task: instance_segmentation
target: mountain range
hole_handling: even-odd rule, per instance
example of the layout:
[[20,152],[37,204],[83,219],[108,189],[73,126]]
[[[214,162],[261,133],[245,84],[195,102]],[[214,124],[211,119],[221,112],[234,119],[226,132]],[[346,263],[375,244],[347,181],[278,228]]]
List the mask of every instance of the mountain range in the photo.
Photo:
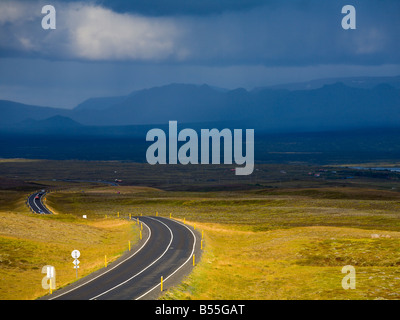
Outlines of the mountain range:
[[16,132],[32,131],[53,132],[88,132],[94,134],[109,132],[124,134],[124,132],[142,133],[150,127],[167,125],[169,120],[176,120],[181,124],[206,125],[212,123],[221,126],[251,128],[263,131],[306,131],[377,127],[398,127],[400,123],[400,75],[399,77],[326,79],[297,84],[292,84],[246,90],[242,88],[228,90],[212,87],[208,85],[174,84],[135,91],[126,96],[95,98],[88,99],[71,110],[29,105],[0,99],[0,130]]

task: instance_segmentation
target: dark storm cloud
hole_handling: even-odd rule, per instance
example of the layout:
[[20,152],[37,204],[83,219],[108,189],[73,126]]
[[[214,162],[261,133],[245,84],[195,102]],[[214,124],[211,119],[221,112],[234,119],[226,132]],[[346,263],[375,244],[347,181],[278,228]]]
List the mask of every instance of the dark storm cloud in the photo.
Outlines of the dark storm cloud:
[[[41,14],[37,7],[40,2],[12,1],[16,9],[10,17],[0,11],[0,55],[8,56],[42,57],[48,59],[91,61],[131,61],[141,63],[224,65],[252,64],[275,65],[354,64],[369,65],[399,63],[400,44],[398,40],[400,32],[399,18],[400,12],[400,1],[384,1],[368,0],[354,2],[357,12],[357,30],[345,30],[341,29],[341,7],[348,2],[340,0],[320,1],[313,0],[275,1],[176,1],[103,1],[53,1],[57,8],[58,30],[46,31],[40,29]],[[158,15],[154,16],[145,15],[148,6],[156,10]]]
[[398,63],[400,59],[399,51],[400,47],[399,43],[400,27],[399,23],[400,13],[400,2],[386,1],[379,2],[365,1],[356,4],[357,16],[357,30],[342,30],[341,25],[343,1],[296,1],[283,3],[278,7],[265,6],[245,12],[238,12],[222,14],[217,17],[209,17],[206,21],[200,18],[193,20],[192,33],[196,35],[191,47],[197,47],[191,59],[201,61],[212,61],[217,64],[229,63],[234,64],[294,65],[327,64],[371,64]]
[[[177,82],[203,84],[231,88],[244,87],[250,89],[254,87],[291,82],[306,81],[323,77],[396,75],[400,73],[400,0],[273,0],[269,1],[253,0],[194,0],[137,0],[133,1],[111,0],[82,1],[38,0],[0,0],[0,99],[9,99],[22,102],[65,107],[72,107],[87,98],[95,96],[122,95],[137,89]],[[41,29],[41,6],[51,4],[57,8],[57,29],[50,31]],[[357,30],[345,30],[341,29],[342,7],[347,4],[353,4],[357,11]]]
[[[123,13],[128,12],[154,16],[177,15],[205,15],[225,12],[228,11],[241,11],[264,5],[277,3],[277,1],[265,0],[174,0],[170,1],[162,0],[136,0],[132,1],[124,0],[95,0],[92,2],[111,9],[116,12]],[[78,2],[81,0],[63,0],[63,2]]]

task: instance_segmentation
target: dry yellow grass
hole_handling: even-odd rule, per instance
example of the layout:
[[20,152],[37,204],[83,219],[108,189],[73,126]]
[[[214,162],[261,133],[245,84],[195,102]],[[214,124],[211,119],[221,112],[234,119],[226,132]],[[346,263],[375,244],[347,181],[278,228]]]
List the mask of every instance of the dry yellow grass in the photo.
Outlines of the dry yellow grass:
[[154,188],[148,187],[135,186],[131,186],[113,187],[108,186],[104,187],[99,187],[91,189],[85,189],[85,192],[91,194],[110,194],[119,192],[121,194],[132,194],[144,192],[163,192],[162,190]]
[[[278,190],[277,195],[269,190],[252,192],[166,192],[132,189],[117,187],[121,192],[117,196],[115,188],[103,189],[102,193],[88,190],[83,193],[63,193],[50,195],[51,202],[63,211],[76,215],[86,208],[91,208],[91,214],[102,215],[112,211],[125,214],[129,212],[153,215],[157,212],[167,218],[171,212],[174,218],[185,221],[205,231],[205,253],[191,275],[182,285],[166,294],[165,299],[388,299],[400,299],[400,270],[400,235],[398,194],[390,191],[331,189],[327,188],[298,190],[294,189]],[[357,273],[357,290],[344,290],[340,284],[345,275],[340,271],[346,264],[355,265]],[[376,234],[380,234],[379,238],[372,238]]]
[[71,219],[67,221],[59,220],[57,216],[42,216],[9,212],[0,212],[0,299],[33,299],[48,293],[41,286],[41,280],[45,275],[40,272],[44,265],[54,265],[56,272],[56,283],[58,288],[75,280],[75,271],[73,267],[71,254],[72,250],[77,249],[81,251],[79,277],[86,275],[103,266],[104,262],[104,257],[106,253],[109,261],[114,260],[128,249],[128,241],[131,240],[133,244],[138,238],[137,228],[130,222],[116,219],[96,220]]
[[[205,231],[205,249],[202,259],[191,274],[181,285],[165,294],[164,299],[255,299],[259,300],[272,299],[400,299],[400,272],[397,267],[400,262],[400,252],[395,250],[400,246],[400,232],[393,232],[331,227],[304,227],[263,232],[239,231],[217,224],[204,224],[196,223],[197,227]],[[355,290],[343,290],[341,283],[344,276],[340,269],[350,261],[356,268],[356,281],[357,286]],[[392,249],[376,258],[382,251],[377,243],[385,241],[384,246]],[[380,239],[372,239],[370,235],[379,232],[384,237]],[[337,251],[327,250],[325,243],[338,247]],[[342,243],[345,244],[347,252],[338,246]],[[358,261],[353,260],[345,261],[355,257]],[[369,262],[366,267],[362,262]],[[325,257],[330,258],[326,263]]]
[[[105,217],[116,217],[118,211],[122,217],[132,214],[154,215],[156,211],[166,218],[171,212],[173,217],[194,224],[205,231],[205,252],[194,271],[181,285],[167,293],[164,298],[179,299],[400,299],[400,248],[399,197],[397,192],[359,189],[336,188],[264,190],[228,192],[164,192],[156,189],[143,187],[91,187],[82,185],[60,192],[49,194],[46,202],[59,214],[55,216],[39,216],[17,213],[15,208],[24,204],[15,200],[12,210],[0,212],[1,270],[1,287],[4,298],[31,298],[44,293],[41,287],[41,267],[49,263],[56,267],[58,284],[73,281],[75,275],[70,254],[73,249],[79,249],[82,253],[80,274],[89,273],[103,264],[106,248],[118,253],[126,249],[128,237],[135,237],[131,227],[123,221]],[[340,284],[344,276],[341,272],[342,267],[348,264],[355,265],[357,273],[357,290],[344,290]],[[83,220],[81,214],[88,214],[89,220]]]

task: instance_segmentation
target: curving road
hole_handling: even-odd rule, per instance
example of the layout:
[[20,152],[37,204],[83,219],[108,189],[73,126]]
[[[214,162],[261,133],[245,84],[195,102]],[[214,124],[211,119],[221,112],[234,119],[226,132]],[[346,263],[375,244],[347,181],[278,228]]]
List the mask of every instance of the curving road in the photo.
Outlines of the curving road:
[[[164,290],[179,283],[185,275],[189,273],[193,267],[193,254],[196,254],[196,262],[201,254],[199,234],[190,227],[174,220],[160,217],[139,217],[143,225],[143,238],[129,254],[112,264],[84,278],[65,288],[58,290],[51,295],[44,297],[44,299],[85,300],[110,300],[155,299],[161,294],[160,281],[162,275]],[[85,259],[81,255],[80,260],[83,265]],[[71,273],[73,271],[71,262]]]
[[27,203],[30,208],[32,209],[34,213],[43,214],[51,214],[53,213],[49,210],[47,208],[43,203],[43,197],[44,197],[46,193],[45,191],[40,191],[42,192],[36,192],[32,194],[28,197]]

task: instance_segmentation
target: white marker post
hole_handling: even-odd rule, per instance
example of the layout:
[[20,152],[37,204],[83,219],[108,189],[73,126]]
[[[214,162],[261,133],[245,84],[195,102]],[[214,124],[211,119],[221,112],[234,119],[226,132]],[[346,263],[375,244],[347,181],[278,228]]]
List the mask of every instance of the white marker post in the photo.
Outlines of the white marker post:
[[71,254],[71,255],[75,260],[73,261],[74,267],[76,270],[76,278],[78,278],[78,270],[79,266],[77,265],[81,262],[77,259],[80,257],[80,251],[76,250],[73,250]]
[[43,289],[49,289],[49,293],[52,294],[53,289],[57,288],[56,287],[56,274],[55,269],[53,266],[47,265],[42,268],[42,273],[46,273],[46,278],[45,276],[42,280],[42,285]]

